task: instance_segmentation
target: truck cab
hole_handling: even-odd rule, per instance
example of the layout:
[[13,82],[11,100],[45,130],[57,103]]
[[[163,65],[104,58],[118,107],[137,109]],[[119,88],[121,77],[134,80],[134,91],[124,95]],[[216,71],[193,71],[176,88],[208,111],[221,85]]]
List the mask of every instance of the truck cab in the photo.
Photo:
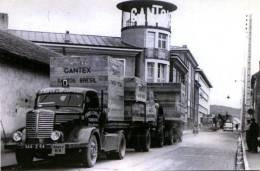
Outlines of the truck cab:
[[117,158],[122,159],[125,154],[125,148],[126,144],[123,132],[107,133],[103,130],[107,120],[106,112],[103,105],[103,99],[98,97],[98,93],[95,89],[73,87],[69,88],[46,88],[39,91],[36,96],[34,109],[30,111],[26,114],[26,126],[16,131],[13,135],[13,142],[7,144],[5,147],[15,149],[17,162],[23,166],[27,166],[31,164],[34,157],[46,159],[47,158],[63,155],[76,151],[82,153],[82,161],[86,166],[91,167],[95,164],[99,152],[110,152]]

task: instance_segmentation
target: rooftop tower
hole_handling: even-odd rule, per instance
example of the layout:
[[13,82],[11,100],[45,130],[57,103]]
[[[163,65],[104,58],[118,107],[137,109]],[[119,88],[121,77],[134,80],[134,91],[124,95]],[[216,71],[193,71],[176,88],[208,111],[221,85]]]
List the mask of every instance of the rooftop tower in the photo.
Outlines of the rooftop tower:
[[168,2],[156,0],[130,0],[119,3],[117,6],[122,12],[122,20],[121,37],[124,43],[137,47],[145,49],[145,72],[145,80],[148,82],[169,82],[169,57],[171,33],[171,13],[178,8],[173,4]]

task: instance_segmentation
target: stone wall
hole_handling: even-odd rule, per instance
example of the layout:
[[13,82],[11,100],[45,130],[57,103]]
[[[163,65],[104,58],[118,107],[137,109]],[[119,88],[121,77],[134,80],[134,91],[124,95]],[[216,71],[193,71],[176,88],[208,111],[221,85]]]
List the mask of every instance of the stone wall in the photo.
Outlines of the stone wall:
[[2,139],[3,137],[3,127],[5,131],[8,136],[17,129],[25,126],[25,115],[27,111],[33,108],[34,101],[37,90],[41,89],[41,88],[49,86],[49,74],[41,71],[37,71],[37,65],[34,69],[30,69],[26,64],[20,65],[15,64],[10,62],[2,61],[0,59],[0,109],[1,121],[3,126],[0,126]]

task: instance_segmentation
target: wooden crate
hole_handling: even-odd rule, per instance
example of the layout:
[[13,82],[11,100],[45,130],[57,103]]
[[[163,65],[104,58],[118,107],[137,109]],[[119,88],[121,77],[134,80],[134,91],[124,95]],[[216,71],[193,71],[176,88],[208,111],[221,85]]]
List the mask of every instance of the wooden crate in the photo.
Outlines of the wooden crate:
[[124,92],[123,69],[123,64],[115,59],[108,56],[96,55],[90,55],[92,56],[70,57],[59,57],[50,59],[50,86],[55,87],[62,87],[62,80],[68,80],[69,86],[72,87],[82,87],[96,89],[99,93],[99,97],[102,89],[104,92],[104,105],[107,112],[109,121],[124,121]]
[[[137,122],[154,122],[156,118],[156,110],[153,95],[154,94],[148,95],[153,92],[149,91],[151,90],[147,90],[147,83],[142,80],[138,78],[134,77],[128,77],[124,79],[124,83],[125,89],[124,88],[125,98],[124,96],[125,104],[125,117],[128,121]],[[133,107],[133,106],[129,105],[132,103],[136,103]]]
[[182,98],[183,100],[182,93],[182,89],[181,84],[171,83],[149,83],[148,86],[148,88],[153,90],[154,94],[154,97],[163,108],[165,119],[166,120],[170,121],[171,120],[183,120],[184,118],[184,107],[182,103]]
[[127,100],[132,100],[142,102],[146,102],[147,96],[146,98],[147,92],[147,87],[146,82],[142,81],[140,78],[134,77],[125,77],[124,80],[124,92],[125,94],[124,99]]

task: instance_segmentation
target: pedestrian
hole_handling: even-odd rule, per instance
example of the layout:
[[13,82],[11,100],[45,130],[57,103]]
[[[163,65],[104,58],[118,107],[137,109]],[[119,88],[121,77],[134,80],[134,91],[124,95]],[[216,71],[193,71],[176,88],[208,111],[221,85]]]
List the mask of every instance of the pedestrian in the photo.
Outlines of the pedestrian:
[[157,126],[163,126],[165,120],[164,115],[163,107],[159,104],[157,98],[155,101],[155,107],[157,110],[156,114],[157,112]]
[[238,123],[235,124],[236,131],[238,131],[238,127],[239,127]]
[[213,122],[215,129],[217,126],[217,121],[216,117],[213,117]]
[[253,152],[257,153],[258,151],[258,131],[259,127],[258,129],[258,124],[256,123],[254,118],[250,120],[252,121],[251,122],[249,130],[250,137],[250,141],[249,139],[251,146],[251,147],[250,151]]
[[246,137],[246,142],[248,149],[248,151],[251,151],[252,147],[251,149],[251,143],[250,145],[251,140],[250,142],[251,137],[249,129],[250,127],[250,120],[247,120],[247,124],[245,125]]

